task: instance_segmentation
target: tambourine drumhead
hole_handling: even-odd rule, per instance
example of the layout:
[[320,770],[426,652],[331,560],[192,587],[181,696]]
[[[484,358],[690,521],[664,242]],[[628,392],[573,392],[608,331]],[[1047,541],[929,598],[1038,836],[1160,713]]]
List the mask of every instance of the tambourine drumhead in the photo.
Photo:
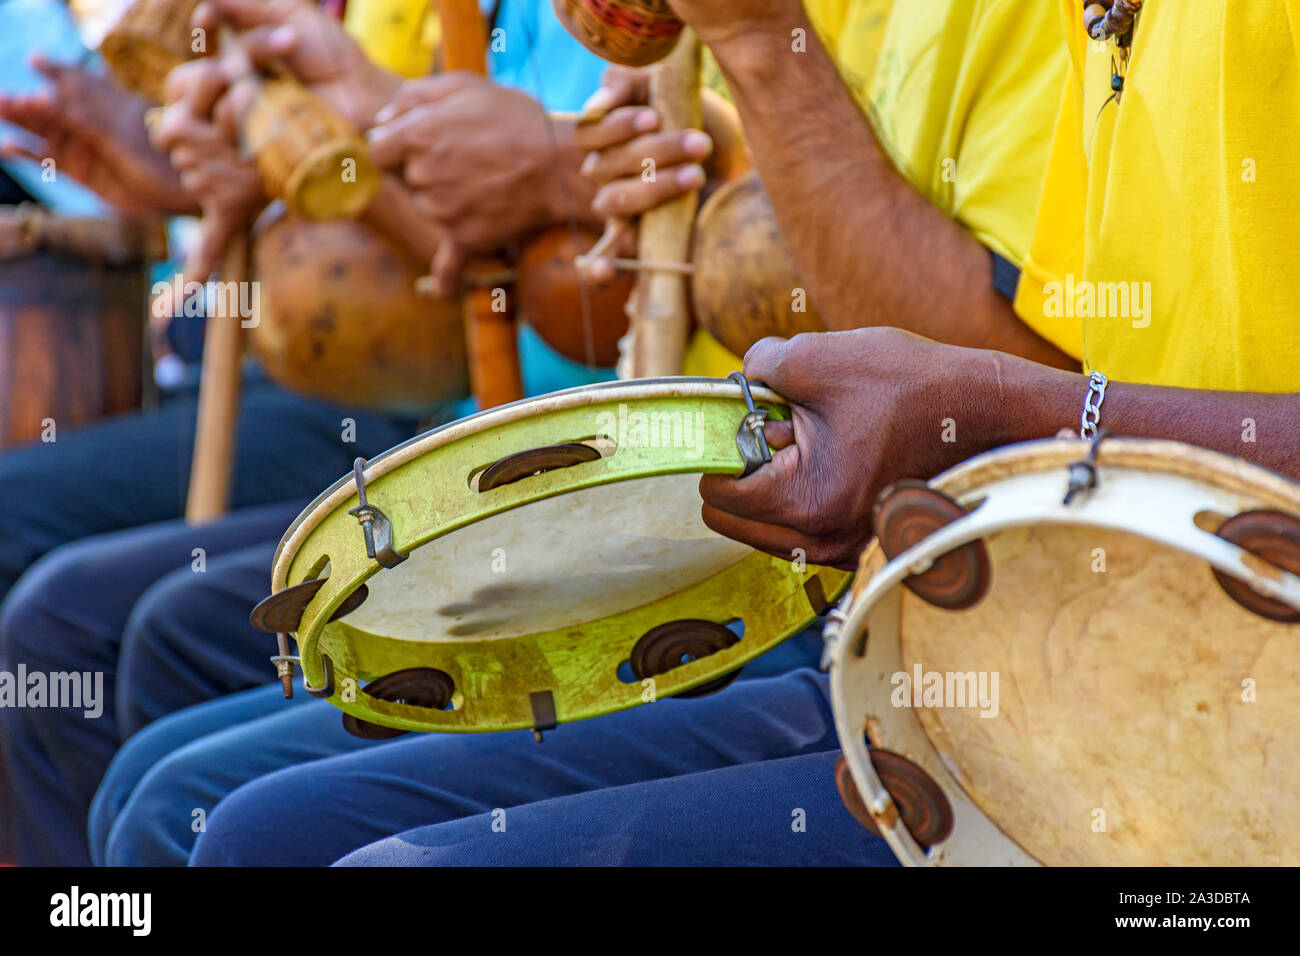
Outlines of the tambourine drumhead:
[[[1300,608],[1300,579],[1241,551],[1213,532],[1243,512],[1277,512],[1284,525],[1300,516],[1300,485],[1239,460],[1166,441],[1107,440],[1099,448],[1097,490],[1065,506],[1068,466],[1086,455],[1088,444],[1077,441],[1034,442],[981,456],[930,483],[971,511],[887,563],[877,544],[865,555],[832,656],[832,693],[838,729],[858,794],[903,862],[951,865],[1219,865],[1300,864],[1300,704],[1300,626],[1266,619],[1230,599],[1211,568]],[[986,593],[968,610],[941,610],[916,595],[903,582],[964,541],[983,541],[990,570]],[[927,848],[917,844],[883,795],[892,757],[878,774],[866,742],[912,762],[922,780],[908,787],[946,823],[947,834]]]
[[[276,557],[273,580],[275,591],[328,576],[303,613],[297,632],[305,676],[316,687],[332,679],[331,700],[355,718],[401,730],[483,731],[537,726],[536,695],[550,693],[557,722],[593,716],[697,688],[733,671],[807,625],[849,581],[842,571],[794,566],[714,534],[701,523],[698,481],[701,473],[740,473],[745,465],[736,437],[748,412],[738,385],[715,380],[686,378],[602,384],[560,392],[482,413],[425,434],[369,462],[363,473],[368,502],[392,522],[394,546],[408,558],[385,569],[366,554],[354,478],[343,479],[314,502],[288,531]],[[442,671],[455,687],[447,710],[373,697],[363,690],[373,680],[418,668]],[[655,675],[650,688],[628,670],[630,660],[666,659],[679,666]],[[364,583],[368,593],[361,605],[334,622],[332,613]],[[755,388],[757,406],[779,417],[786,413],[775,394]],[[693,642],[702,630],[720,643],[703,650]],[[641,640],[652,632],[653,654]]]

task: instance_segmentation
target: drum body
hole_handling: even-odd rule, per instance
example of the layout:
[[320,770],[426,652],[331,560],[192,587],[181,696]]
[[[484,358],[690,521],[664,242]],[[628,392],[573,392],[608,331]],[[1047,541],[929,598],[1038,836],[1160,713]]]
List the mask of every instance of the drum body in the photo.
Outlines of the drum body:
[[250,333],[250,345],[273,379],[287,388],[325,400],[416,415],[467,393],[468,379],[463,319],[459,301],[421,298],[415,289],[421,266],[363,223],[349,220],[315,223],[293,218],[277,206],[259,220],[253,247],[253,274],[259,285],[260,319]]
[[[367,555],[355,476],[342,480],[319,497],[289,529],[277,553],[272,582],[277,593],[326,576],[294,627],[306,680],[352,718],[398,730],[473,732],[545,727],[611,712],[725,681],[725,677],[809,624],[847,584],[848,574],[823,568],[799,568],[716,535],[700,521],[699,474],[743,472],[747,408],[737,384],[684,378],[610,383],[576,388],[494,409],[431,431],[369,462],[362,476],[369,507],[383,514],[371,526],[379,557],[390,538],[400,563]],[[376,682],[417,671],[437,674],[448,690],[437,706],[414,706],[411,695],[370,693]],[[760,409],[785,414],[774,394],[754,390]]]
[[[1246,582],[1285,616],[1300,598],[1300,559],[1300,485],[1239,460],[1172,442],[1107,439],[1099,447],[1096,489],[1064,504],[1068,470],[1089,451],[1085,442],[1054,440],[1013,446],[978,457],[929,483],[967,513],[923,534],[938,509],[913,487],[884,492],[876,515],[879,535],[898,544],[888,561],[878,540],[867,550],[854,589],[828,625],[834,713],[848,768],[837,779],[850,811],[879,830],[903,862],[920,865],[1248,865],[1300,863],[1300,736],[1290,732],[1300,718],[1300,627],[1250,611],[1225,591]],[[1267,530],[1241,537],[1241,527]],[[935,603],[969,605],[946,611]]]
[[107,415],[139,408],[144,384],[144,331],[149,295],[148,259],[166,255],[161,231],[103,220],[61,218],[20,208],[0,214],[0,449],[37,439],[45,432],[47,419],[59,429],[74,427]]
[[170,70],[202,54],[194,49],[195,44],[191,20],[200,0],[133,0],[102,40],[100,52],[116,78],[123,86],[156,102],[164,101],[165,82]]
[[734,354],[743,356],[754,343],[769,335],[788,338],[800,333],[826,331],[824,322],[808,300],[793,259],[761,181],[751,172],[723,186],[702,206],[695,225],[693,245],[692,305],[696,321]]

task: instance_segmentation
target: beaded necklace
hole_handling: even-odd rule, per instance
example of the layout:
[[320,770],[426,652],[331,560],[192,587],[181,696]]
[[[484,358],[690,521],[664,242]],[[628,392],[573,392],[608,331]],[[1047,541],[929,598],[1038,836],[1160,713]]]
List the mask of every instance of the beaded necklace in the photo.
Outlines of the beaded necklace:
[[1115,37],[1117,53],[1112,59],[1112,97],[1118,106],[1122,98],[1136,23],[1141,11],[1144,0],[1085,0],[1084,23],[1087,33],[1093,40],[1104,41],[1111,37]]

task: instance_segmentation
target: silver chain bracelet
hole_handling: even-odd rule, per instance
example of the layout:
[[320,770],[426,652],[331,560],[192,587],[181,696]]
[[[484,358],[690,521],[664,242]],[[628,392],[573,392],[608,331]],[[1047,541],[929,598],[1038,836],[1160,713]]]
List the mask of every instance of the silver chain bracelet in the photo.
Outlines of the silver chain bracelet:
[[1089,377],[1089,390],[1087,395],[1081,420],[1081,427],[1080,434],[1082,439],[1092,439],[1097,435],[1100,422],[1101,407],[1104,400],[1108,380],[1106,376],[1100,372],[1094,370]]

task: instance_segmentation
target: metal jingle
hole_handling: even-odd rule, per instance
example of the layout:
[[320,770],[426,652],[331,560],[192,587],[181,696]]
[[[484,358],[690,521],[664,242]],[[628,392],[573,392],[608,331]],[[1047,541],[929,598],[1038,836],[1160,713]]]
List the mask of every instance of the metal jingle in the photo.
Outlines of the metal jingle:
[[[634,646],[629,658],[629,664],[638,681],[664,674],[688,662],[682,658],[694,660],[714,654],[739,642],[739,638],[725,626],[709,621],[697,619],[684,619],[663,624],[653,628],[641,637]],[[688,699],[705,696],[721,690],[738,678],[742,668],[737,668],[692,689],[676,693],[675,697]]]
[[528,450],[507,456],[489,466],[478,475],[477,490],[482,493],[536,474],[560,468],[564,468],[599,459],[601,453],[591,446],[576,442],[570,442]]
[[[319,578],[284,589],[264,599],[250,613],[250,624],[257,630],[273,634],[298,632],[304,610],[327,579]],[[330,621],[339,620],[360,606],[369,596],[368,587],[362,584],[344,600],[331,616]]]
[[[455,687],[453,679],[446,672],[433,668],[412,668],[391,673],[372,682],[363,689],[366,694],[380,700],[436,710],[444,710],[452,699]],[[389,739],[404,735],[407,731],[378,725],[345,713],[342,718],[344,729],[349,733],[360,738],[374,740]]]
[[[874,526],[882,551],[891,560],[945,526],[967,514],[966,510],[954,500],[919,481],[904,480],[887,487],[878,498],[874,513]],[[991,580],[991,563],[984,542],[976,540],[961,546],[935,559],[923,573],[910,575],[903,581],[904,585],[920,598],[937,607],[948,610],[964,610],[978,604],[988,592]]]
[[[1217,535],[1267,563],[1300,576],[1300,518],[1279,511],[1255,510],[1241,513],[1230,518],[1219,527]],[[1264,618],[1282,623],[1300,623],[1300,609],[1261,594],[1234,576],[1212,568],[1216,580],[1229,597],[1248,611]]]
[[[869,749],[873,767],[891,798],[904,825],[923,850],[941,842],[951,834],[954,820],[951,805],[942,790],[929,774],[913,762],[891,751],[873,747]],[[835,770],[836,787],[846,808],[858,823],[877,836],[882,836],[880,829],[862,800],[845,757],[837,759]]]

